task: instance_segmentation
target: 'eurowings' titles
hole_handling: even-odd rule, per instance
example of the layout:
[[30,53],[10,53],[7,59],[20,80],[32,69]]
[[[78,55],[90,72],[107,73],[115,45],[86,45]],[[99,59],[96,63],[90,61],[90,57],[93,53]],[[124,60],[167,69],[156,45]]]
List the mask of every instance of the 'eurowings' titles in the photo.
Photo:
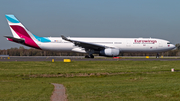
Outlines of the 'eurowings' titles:
[[134,44],[154,44],[158,42],[155,40],[139,40],[135,39],[134,42]]

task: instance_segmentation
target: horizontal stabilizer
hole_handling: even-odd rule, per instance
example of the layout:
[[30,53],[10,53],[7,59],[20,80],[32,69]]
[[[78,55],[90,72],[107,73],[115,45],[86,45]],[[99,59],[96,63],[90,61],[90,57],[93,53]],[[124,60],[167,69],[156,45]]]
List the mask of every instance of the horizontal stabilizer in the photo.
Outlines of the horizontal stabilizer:
[[21,38],[16,38],[9,36],[3,36],[5,37],[10,41],[12,41],[23,44],[25,41],[25,39]]

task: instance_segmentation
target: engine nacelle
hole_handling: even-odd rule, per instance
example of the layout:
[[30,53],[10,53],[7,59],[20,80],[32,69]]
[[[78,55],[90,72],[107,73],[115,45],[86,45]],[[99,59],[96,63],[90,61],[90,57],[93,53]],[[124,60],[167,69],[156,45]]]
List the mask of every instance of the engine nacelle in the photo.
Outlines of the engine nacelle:
[[107,48],[105,49],[100,51],[99,55],[102,56],[110,56],[108,57],[118,56],[120,51],[118,50],[120,49]]

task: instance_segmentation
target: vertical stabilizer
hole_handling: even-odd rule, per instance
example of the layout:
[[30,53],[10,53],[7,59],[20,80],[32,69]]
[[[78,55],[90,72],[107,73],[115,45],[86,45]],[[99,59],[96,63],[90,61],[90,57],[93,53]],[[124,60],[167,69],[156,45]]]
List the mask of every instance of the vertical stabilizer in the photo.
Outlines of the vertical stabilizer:
[[15,38],[20,38],[16,33],[10,26],[13,25],[23,26],[16,18],[14,15],[5,15],[6,18],[9,25],[10,29],[12,33]]
[[40,48],[36,43],[35,39],[32,33],[27,30],[21,23],[14,15],[5,15],[6,18],[9,25],[9,26],[14,38],[24,39],[25,41],[25,45],[36,48],[40,49]]

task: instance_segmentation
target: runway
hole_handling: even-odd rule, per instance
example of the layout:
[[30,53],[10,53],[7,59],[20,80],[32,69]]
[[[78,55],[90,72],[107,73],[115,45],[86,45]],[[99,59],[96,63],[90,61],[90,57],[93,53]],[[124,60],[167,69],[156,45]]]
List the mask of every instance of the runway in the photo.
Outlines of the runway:
[[104,57],[98,56],[93,59],[89,58],[84,58],[84,56],[10,56],[9,58],[7,57],[0,57],[0,61],[52,61],[53,58],[55,62],[56,61],[63,61],[65,59],[71,59],[71,61],[180,61],[180,57],[171,57],[157,58],[153,57],[147,58],[144,57],[146,56],[130,57],[121,57],[118,59],[114,59],[111,57]]

